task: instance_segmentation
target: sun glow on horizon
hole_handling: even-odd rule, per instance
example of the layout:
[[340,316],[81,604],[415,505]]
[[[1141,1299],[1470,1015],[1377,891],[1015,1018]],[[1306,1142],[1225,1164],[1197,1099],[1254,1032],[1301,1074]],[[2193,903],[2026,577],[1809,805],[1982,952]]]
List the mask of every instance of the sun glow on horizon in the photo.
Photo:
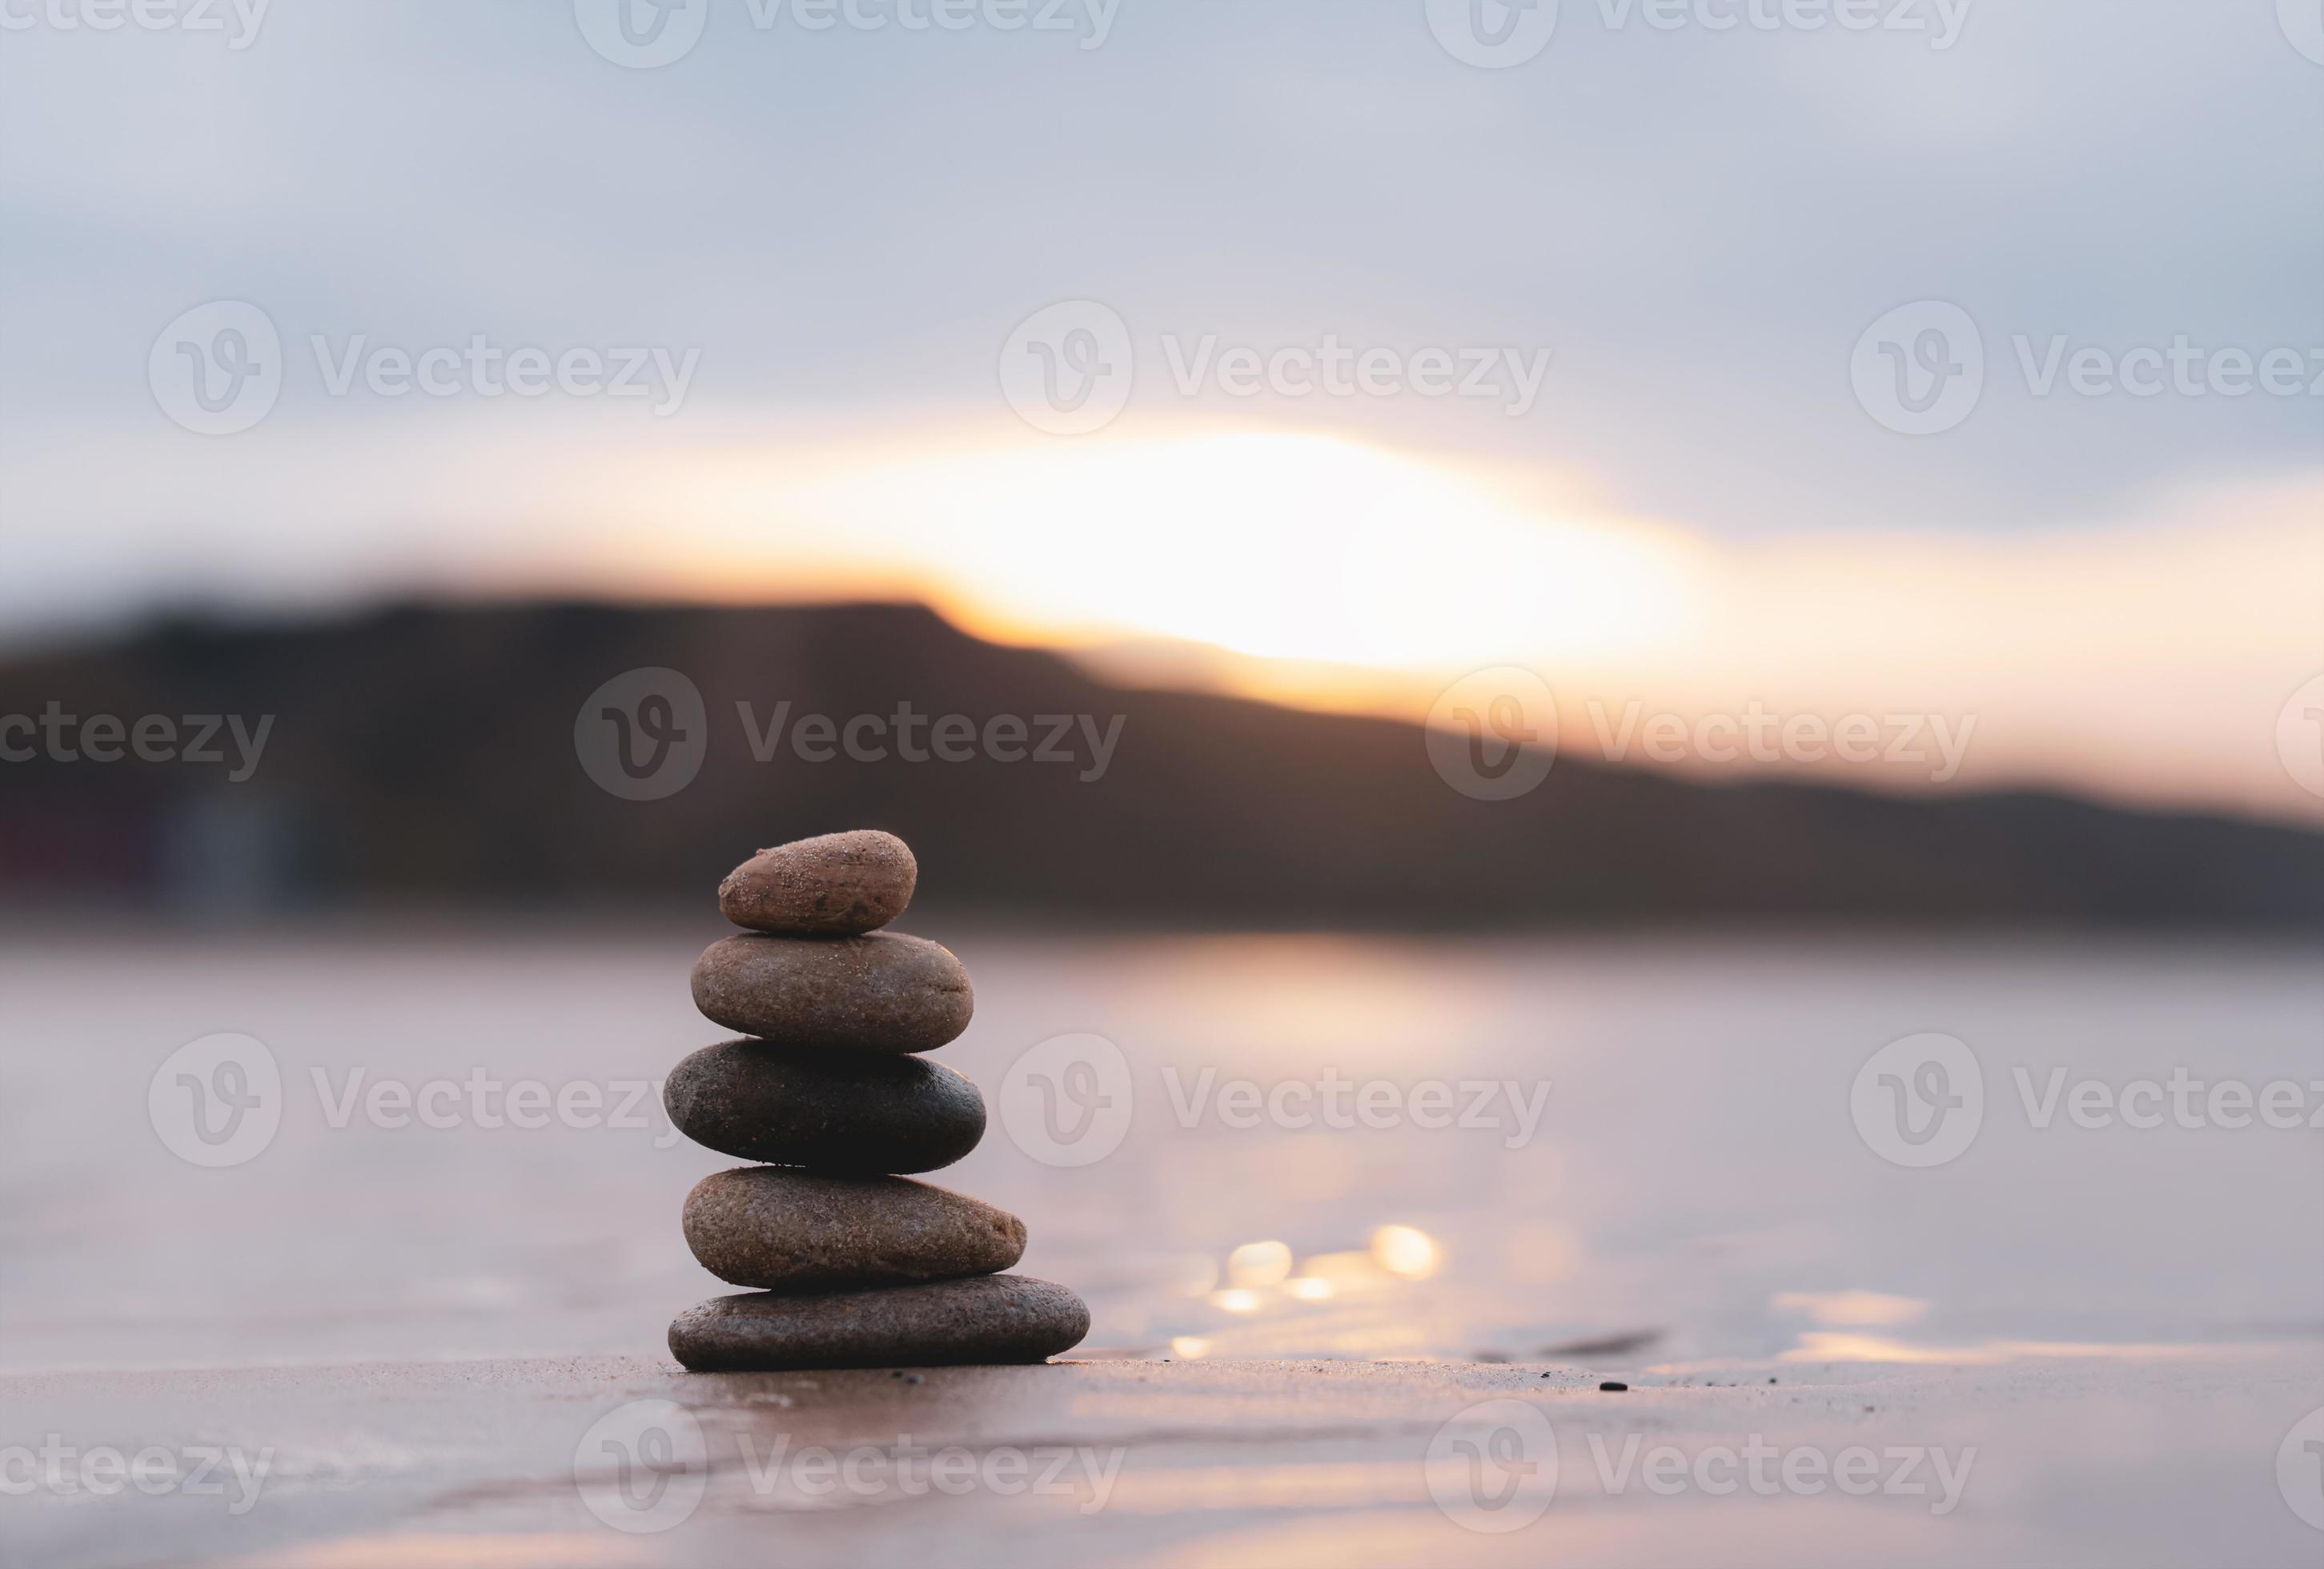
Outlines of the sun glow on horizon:
[[765,447],[727,437],[650,464],[604,462],[576,472],[597,525],[559,540],[570,585],[637,597],[733,603],[877,598],[919,601],[987,641],[1065,651],[1116,685],[1213,691],[1314,710],[1421,718],[1450,682],[1487,666],[1519,665],[1551,686],[1563,720],[1561,751],[1704,773],[1734,772],[1732,761],[1641,753],[1646,720],[1689,725],[1761,711],[1835,724],[1850,715],[1942,717],[1960,739],[1960,770],[1939,779],[1914,756],[1844,771],[1852,783],[2020,788],[2061,782],[2105,798],[2324,816],[2276,758],[2277,712],[2315,669],[2317,623],[2309,590],[2324,560],[2312,521],[2324,475],[2206,489],[2158,500],[2107,529],[2018,538],[1942,537],[1863,529],[1737,542],[1591,506],[1556,488],[1563,475],[1402,452],[1313,433],[1201,429],[1143,439],[1060,438],[990,430]]
[[[1082,645],[1153,640],[1203,645],[1252,659],[1400,671],[1455,669],[1521,656],[1591,661],[1678,634],[1688,622],[1694,595],[1692,549],[1683,540],[1648,529],[1533,511],[1453,467],[1330,437],[1242,431],[1135,442],[986,446],[704,477],[702,502],[731,521],[697,544],[706,572],[733,579],[773,517],[813,537],[847,540],[857,578],[905,584],[971,631],[1008,641]],[[782,546],[786,574],[796,578],[798,556]]]

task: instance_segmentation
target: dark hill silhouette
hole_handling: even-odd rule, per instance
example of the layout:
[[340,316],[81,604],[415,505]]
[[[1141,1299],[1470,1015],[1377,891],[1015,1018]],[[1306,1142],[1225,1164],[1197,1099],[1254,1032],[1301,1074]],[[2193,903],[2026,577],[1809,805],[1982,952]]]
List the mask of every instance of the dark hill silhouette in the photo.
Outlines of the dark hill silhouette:
[[[0,893],[20,903],[70,895],[596,905],[617,900],[692,904],[754,845],[845,826],[887,826],[912,842],[928,875],[925,904],[1049,918],[1217,926],[1471,927],[1498,924],[1782,921],[2178,927],[2312,926],[2324,919],[2324,837],[2286,826],[2132,812],[2038,794],[1904,798],[1789,783],[1712,787],[1560,758],[1544,787],[1512,803],[1475,802],[1444,786],[1409,724],[1296,712],[1222,697],[1111,688],[1057,656],[984,644],[916,605],[640,609],[582,605],[404,608],[296,628],[172,623],[104,646],[19,657],[0,667],[0,715],[39,713],[277,715],[260,763],[247,783],[226,784],[227,764],[0,762]],[[1082,783],[1082,763],[805,761],[753,759],[736,706],[745,699],[761,722],[785,699],[795,715],[918,715],[1126,716],[1103,779]],[[698,778],[669,800],[623,801],[594,784],[576,758],[576,714],[601,682],[648,665],[687,672],[706,698],[711,743]]]

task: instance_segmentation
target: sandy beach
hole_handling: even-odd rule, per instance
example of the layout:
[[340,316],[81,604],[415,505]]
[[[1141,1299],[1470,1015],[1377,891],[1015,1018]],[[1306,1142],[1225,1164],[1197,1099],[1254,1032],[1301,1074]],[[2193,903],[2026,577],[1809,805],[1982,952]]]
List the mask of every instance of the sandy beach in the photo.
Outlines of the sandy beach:
[[[269,1468],[248,1508],[229,1470],[217,1494],[12,1499],[5,1510],[12,1560],[69,1568],[173,1563],[264,1569],[367,1569],[367,1565],[1047,1564],[1265,1565],[1303,1558],[1354,1564],[1808,1565],[2117,1563],[2310,1565],[2317,1538],[2278,1494],[2273,1457],[2292,1424],[2324,1402],[2324,1359],[2312,1349],[2249,1349],[2231,1354],[2026,1358],[2006,1368],[1775,1363],[1626,1371],[1627,1392],[1600,1392],[1603,1369],[1526,1364],[1084,1361],[1035,1368],[693,1377],[653,1359],[596,1358],[117,1375],[20,1376],[0,1381],[11,1438],[60,1425],[116,1441],[266,1452]],[[1554,1433],[1554,1487],[1537,1468],[1495,1513],[1438,1499],[1460,1477],[1438,1437],[1495,1401],[1522,1402]],[[641,1408],[703,1437],[654,1490],[642,1472],[623,1480],[603,1436]],[[1841,1456],[1871,1454],[1865,1496],[1782,1481],[1792,1455]],[[1754,1491],[1746,1446],[1764,1445],[1772,1490]],[[1719,1456],[1747,1456],[1731,1478]]]
[[[370,1118],[350,1085],[590,1083],[648,1082],[710,1034],[672,979],[698,944],[691,931],[475,937],[371,932],[208,938],[28,936],[0,962],[11,1206],[0,1232],[0,1557],[50,1565],[1078,1564],[2313,1564],[2319,1537],[2292,1506],[2317,1473],[2292,1429],[2324,1407],[2324,1342],[2315,1333],[2313,1135],[2275,1129],[2039,1126],[2013,1081],[2161,1079],[2203,1029],[2209,1074],[2257,1084],[2296,1075],[2310,1055],[2319,981],[2307,955],[2157,943],[1438,942],[1317,937],[1062,938],[962,933],[989,1002],[947,1057],[992,1094],[1026,1044],[1077,1027],[1116,1038],[1133,1066],[1135,1113],[1111,1155],[1077,1168],[1047,1165],[1002,1125],[943,1180],[1028,1217],[1027,1273],[1068,1283],[1093,1305],[1091,1338],[1058,1366],[750,1376],[681,1374],[660,1343],[673,1314],[724,1288],[686,1253],[676,1214],[689,1186],[732,1161],[673,1138],[666,1124],[509,1127],[462,1095],[449,1128]],[[1849,1087],[1881,1040],[1942,1020],[1978,1046],[1987,1078],[1985,1126],[1950,1164],[1914,1170],[1881,1159],[1849,1117]],[[149,1120],[148,1085],[174,1042],[221,1028],[249,1031],[280,1058],[286,1107],[277,1135],[240,1165],[205,1170],[179,1158]],[[1246,1128],[1218,1111],[1228,1083],[1319,1084],[1341,1079],[1505,1086],[1483,1127]],[[146,1479],[100,1495],[78,1485],[83,1458],[160,1451]],[[145,982],[100,1015],[86,1005],[125,961]]]

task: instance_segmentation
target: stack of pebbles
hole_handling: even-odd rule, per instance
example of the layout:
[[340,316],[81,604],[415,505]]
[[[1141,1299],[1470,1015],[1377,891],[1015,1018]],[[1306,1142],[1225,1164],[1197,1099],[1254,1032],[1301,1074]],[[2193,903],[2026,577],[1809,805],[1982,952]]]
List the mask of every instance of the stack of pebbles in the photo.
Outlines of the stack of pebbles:
[[721,883],[721,912],[750,932],[712,944],[693,968],[692,994],[705,1016],[748,1036],[693,1053],[668,1078],[664,1098],[676,1128],[713,1150],[761,1163],[710,1176],[693,1190],[683,1209],[684,1235],[699,1262],[722,1278],[754,1292],[714,1299],[678,1315],[669,1332],[671,1352],[696,1371],[1034,1362],[1073,1347],[1088,1332],[1088,1309],[1069,1289],[1009,1273],[1025,1249],[1024,1223],[982,1202],[901,1176],[938,1169],[965,1156],[982,1138],[987,1114],[974,1084],[918,1055],[953,1041],[969,1023],[973,1001],[967,974],[951,952],[930,941],[879,930],[903,910],[916,888],[917,864],[908,846],[890,834],[864,831],[816,837],[761,852]]

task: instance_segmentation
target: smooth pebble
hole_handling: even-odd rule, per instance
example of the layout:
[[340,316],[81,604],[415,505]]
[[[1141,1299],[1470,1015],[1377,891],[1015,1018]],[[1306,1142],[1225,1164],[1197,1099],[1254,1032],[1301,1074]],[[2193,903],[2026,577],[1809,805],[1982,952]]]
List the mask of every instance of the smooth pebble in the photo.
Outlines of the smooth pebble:
[[809,1292],[927,1281],[1001,1271],[1019,1262],[1027,1231],[1019,1218],[977,1199],[902,1177],[844,1177],[761,1165],[714,1174],[698,1184],[686,1200],[681,1224],[687,1242],[700,1264],[730,1284],[785,1292]]
[[967,973],[957,958],[938,944],[899,934],[879,932],[858,937],[820,939],[754,934],[728,937],[712,945],[698,957],[692,974],[693,996],[700,1011],[718,1024],[745,1034],[787,1044],[914,1052],[934,1049],[959,1037],[973,1015],[973,996]]
[[1030,1277],[1000,1274],[916,1286],[809,1297],[752,1294],[719,1297],[684,1312],[671,1324],[668,1343],[679,1363],[699,1372],[1035,1363],[1068,1351],[1086,1335],[1091,1319],[1085,1304],[1066,1288]]
[[896,835],[875,830],[859,830],[804,839],[761,851],[731,872],[719,886],[720,911],[733,924],[766,933],[823,937],[859,935],[887,925],[907,907],[916,888],[918,867],[910,849]]
[[919,1057],[848,1048],[784,1046],[762,1040],[736,1039],[701,1048],[680,1062],[667,1078],[663,1100],[675,1128],[694,1141],[738,1158],[853,1175],[925,1172],[948,1166],[975,1149],[986,1128],[987,1112],[975,1085],[958,1073]]

